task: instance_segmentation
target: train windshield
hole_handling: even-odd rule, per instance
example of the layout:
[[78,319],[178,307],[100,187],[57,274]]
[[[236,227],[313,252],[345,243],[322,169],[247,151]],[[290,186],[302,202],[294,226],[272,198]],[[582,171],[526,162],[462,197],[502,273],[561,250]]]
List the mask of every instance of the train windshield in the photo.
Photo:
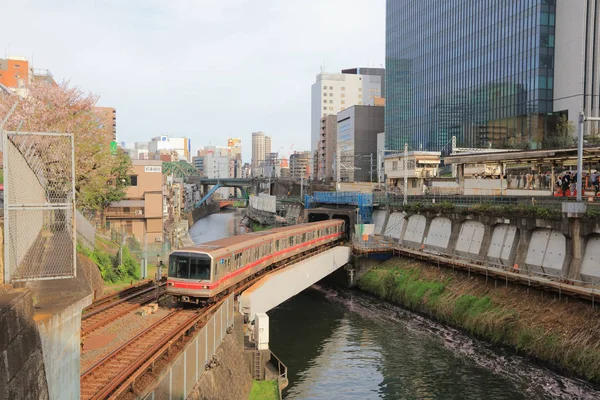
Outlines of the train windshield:
[[169,277],[198,280],[210,280],[211,266],[211,259],[207,254],[187,253],[175,253],[170,255],[169,260]]

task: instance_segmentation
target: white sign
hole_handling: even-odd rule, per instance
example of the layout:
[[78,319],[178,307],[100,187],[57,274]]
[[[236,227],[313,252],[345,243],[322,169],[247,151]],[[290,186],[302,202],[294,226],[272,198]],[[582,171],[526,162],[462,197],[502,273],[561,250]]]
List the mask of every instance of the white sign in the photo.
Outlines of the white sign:
[[161,173],[162,171],[162,167],[160,166],[145,166],[145,172],[156,173]]

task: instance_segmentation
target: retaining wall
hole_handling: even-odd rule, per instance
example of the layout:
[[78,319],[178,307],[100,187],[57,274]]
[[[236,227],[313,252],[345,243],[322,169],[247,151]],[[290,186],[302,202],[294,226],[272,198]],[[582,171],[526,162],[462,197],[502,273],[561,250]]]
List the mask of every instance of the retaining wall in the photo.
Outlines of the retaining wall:
[[0,399],[49,399],[49,395],[42,352],[42,347],[37,327],[33,319],[33,305],[31,292],[26,289],[19,289],[4,293],[0,286]]
[[386,221],[381,228],[382,236],[403,247],[424,250],[422,251],[462,258],[475,262],[485,262],[492,265],[513,266],[517,265],[519,269],[549,277],[583,281],[600,286],[600,224],[593,221],[566,217],[560,220],[546,220],[533,217],[470,215],[451,213],[427,213],[407,215],[403,211],[378,209],[374,214],[375,221]]

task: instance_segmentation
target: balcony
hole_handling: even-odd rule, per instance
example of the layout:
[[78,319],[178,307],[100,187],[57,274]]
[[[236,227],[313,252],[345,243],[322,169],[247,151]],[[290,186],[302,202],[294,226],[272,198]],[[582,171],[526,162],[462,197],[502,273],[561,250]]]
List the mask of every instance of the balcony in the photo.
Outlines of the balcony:
[[145,219],[145,213],[144,200],[121,200],[123,201],[114,202],[110,204],[107,210],[105,215],[107,219]]

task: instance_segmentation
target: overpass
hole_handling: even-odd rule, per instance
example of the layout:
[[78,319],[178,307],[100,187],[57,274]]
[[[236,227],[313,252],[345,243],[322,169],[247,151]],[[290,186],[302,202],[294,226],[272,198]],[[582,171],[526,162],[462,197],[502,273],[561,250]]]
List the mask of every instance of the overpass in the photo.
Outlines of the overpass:
[[[243,292],[239,299],[240,309],[249,322],[254,321],[259,316],[261,329],[268,323],[268,318],[265,313],[321,280],[350,262],[351,250],[348,246],[337,246],[289,266],[271,273]],[[260,332],[255,343],[265,345],[265,340],[268,349],[268,329],[266,329],[266,338],[261,338]],[[266,348],[259,346],[259,350],[266,350]]]
[[197,176],[186,176],[185,180],[188,183],[195,184],[199,187],[202,187],[204,195],[199,202],[195,204],[194,208],[198,208],[208,200],[219,188],[226,187],[232,187],[240,189],[242,193],[242,197],[247,198],[254,184],[258,183],[249,178],[209,178]]

